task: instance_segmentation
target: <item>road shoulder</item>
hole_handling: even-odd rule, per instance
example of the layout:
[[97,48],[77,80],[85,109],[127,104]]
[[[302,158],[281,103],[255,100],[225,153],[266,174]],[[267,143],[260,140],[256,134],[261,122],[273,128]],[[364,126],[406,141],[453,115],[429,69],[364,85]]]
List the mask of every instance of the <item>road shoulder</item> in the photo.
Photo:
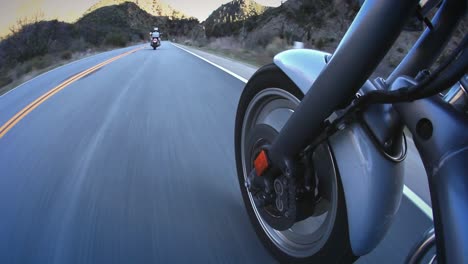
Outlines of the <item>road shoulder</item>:
[[236,74],[247,80],[258,70],[258,67],[242,62],[228,58],[224,57],[211,53],[202,50],[177,43],[170,43],[177,47],[185,49],[185,50],[197,55],[203,59],[203,58]]

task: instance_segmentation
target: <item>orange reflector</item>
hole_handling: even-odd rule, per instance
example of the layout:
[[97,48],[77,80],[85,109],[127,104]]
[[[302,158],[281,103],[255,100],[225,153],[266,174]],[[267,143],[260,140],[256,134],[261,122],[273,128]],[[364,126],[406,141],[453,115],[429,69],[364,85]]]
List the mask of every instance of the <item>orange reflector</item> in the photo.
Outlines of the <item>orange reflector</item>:
[[263,149],[254,161],[254,165],[256,172],[257,176],[261,176],[269,166],[267,156],[265,151]]

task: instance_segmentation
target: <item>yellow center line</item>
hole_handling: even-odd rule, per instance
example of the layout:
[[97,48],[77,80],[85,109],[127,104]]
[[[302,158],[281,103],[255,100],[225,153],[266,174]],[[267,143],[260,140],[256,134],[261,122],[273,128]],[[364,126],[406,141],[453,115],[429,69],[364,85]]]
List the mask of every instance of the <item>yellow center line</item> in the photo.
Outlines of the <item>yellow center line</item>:
[[143,48],[138,48],[133,50],[129,51],[107,60],[94,66],[71,77],[52,89],[41,96],[29,104],[17,113],[2,126],[0,128],[0,138],[1,138],[28,114],[48,99],[71,84],[82,78],[115,61],[119,59],[135,52]]

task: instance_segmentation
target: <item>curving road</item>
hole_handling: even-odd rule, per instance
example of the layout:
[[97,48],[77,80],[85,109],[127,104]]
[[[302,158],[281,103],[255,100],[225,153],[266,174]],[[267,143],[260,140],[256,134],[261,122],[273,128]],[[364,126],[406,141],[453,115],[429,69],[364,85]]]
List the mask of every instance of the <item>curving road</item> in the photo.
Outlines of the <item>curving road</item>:
[[[256,237],[243,207],[235,171],[233,143],[233,132],[235,112],[244,83],[200,59],[168,43],[163,44],[156,52],[146,45],[141,50],[121,58],[74,82],[48,99],[24,117],[0,139],[0,263],[275,263]],[[75,62],[40,76],[0,97],[0,127],[34,100],[72,76],[104,61],[135,48],[131,47],[105,53]],[[430,220],[408,199],[404,197],[396,222],[386,239],[372,254],[361,259],[359,263],[401,263],[410,246],[430,225]]]

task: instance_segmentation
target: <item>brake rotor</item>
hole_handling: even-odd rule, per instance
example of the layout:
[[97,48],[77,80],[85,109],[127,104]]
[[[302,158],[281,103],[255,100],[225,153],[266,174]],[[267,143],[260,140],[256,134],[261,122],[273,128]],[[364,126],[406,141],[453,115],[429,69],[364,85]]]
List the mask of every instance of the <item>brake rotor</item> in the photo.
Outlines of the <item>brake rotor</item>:
[[[291,175],[287,176],[279,174],[274,176],[271,172],[264,175],[255,177],[264,177],[265,185],[265,189],[255,193],[251,193],[254,197],[256,201],[260,201],[266,197],[273,197],[273,199],[269,199],[267,203],[263,202],[254,202],[258,211],[262,218],[273,228],[280,231],[290,228],[296,222],[296,185],[294,177]],[[250,163],[248,168],[253,169],[253,161],[262,150],[273,142],[278,134],[275,129],[267,125],[260,124],[255,126],[248,138],[246,149],[250,149]]]

